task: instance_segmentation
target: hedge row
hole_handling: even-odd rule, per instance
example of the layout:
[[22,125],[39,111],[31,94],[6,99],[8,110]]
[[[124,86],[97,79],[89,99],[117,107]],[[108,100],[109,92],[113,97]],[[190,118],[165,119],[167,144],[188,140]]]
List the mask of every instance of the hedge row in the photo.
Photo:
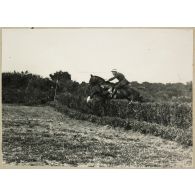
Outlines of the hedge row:
[[141,103],[143,104],[137,103],[130,104],[126,101],[112,101],[107,105],[108,115],[111,116],[118,116],[122,118],[128,118],[135,119],[141,121],[145,121],[153,123],[153,122],[162,125],[169,126],[173,126],[181,128],[188,128],[193,125],[192,124],[192,109],[191,104],[185,103],[156,103],[158,102],[152,103]]
[[155,136],[159,136],[159,137],[177,142],[187,146],[191,146],[192,144],[192,128],[190,127],[184,130],[179,128],[167,126],[160,125],[155,123],[149,123],[144,121],[140,121],[132,119],[123,119],[119,117],[111,117],[107,116],[103,117],[99,117],[94,115],[89,114],[85,114],[76,110],[68,108],[67,106],[60,104],[56,102],[52,102],[51,101],[50,106],[54,107],[59,111],[69,116],[69,117],[81,120],[88,120],[88,121],[103,125],[109,125],[115,127],[122,127],[126,129],[126,130],[130,130],[146,134],[150,134]]
[[162,103],[161,102],[145,103],[133,103],[129,104],[129,102],[125,100],[113,100],[102,103],[103,102],[96,102],[93,104],[87,104],[86,100],[82,97],[77,96],[73,96],[70,94],[60,94],[57,99],[59,103],[66,106],[77,110],[86,113],[100,116],[104,116],[119,117],[125,119],[135,119],[140,121],[144,121],[152,123],[155,123],[166,126],[171,126],[185,129],[192,127],[192,105],[188,103],[170,103],[166,102]]

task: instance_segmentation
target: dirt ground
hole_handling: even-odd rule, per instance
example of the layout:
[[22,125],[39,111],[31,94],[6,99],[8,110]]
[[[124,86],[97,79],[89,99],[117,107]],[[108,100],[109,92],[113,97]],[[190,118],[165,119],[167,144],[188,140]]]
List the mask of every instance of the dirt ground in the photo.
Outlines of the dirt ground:
[[52,108],[48,106],[38,107],[33,107],[10,105],[3,105],[3,156],[4,164],[8,165],[43,166],[61,166],[65,168],[83,167],[86,168],[94,167],[115,168],[183,168],[181,167],[187,168],[192,166],[192,147],[185,147],[175,142],[166,140],[161,138],[149,135],[145,135],[120,128],[113,128],[109,126],[102,126],[86,121],[72,119],[56,111]]

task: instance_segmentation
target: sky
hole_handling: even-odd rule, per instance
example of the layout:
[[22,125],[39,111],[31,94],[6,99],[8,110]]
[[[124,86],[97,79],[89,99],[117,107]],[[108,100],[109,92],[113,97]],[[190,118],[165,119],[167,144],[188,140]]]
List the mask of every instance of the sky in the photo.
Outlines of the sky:
[[114,68],[125,75],[129,81],[166,83],[173,82],[180,82],[184,83],[192,80],[193,48],[193,32],[189,29],[157,29],[109,28],[84,28],[46,29],[27,29],[4,29],[2,33],[2,72],[19,71],[23,71],[27,70],[32,73],[38,74],[46,78],[50,74],[60,70],[69,72],[73,80],[80,82],[84,81],[88,82],[91,74],[97,75],[106,79],[112,78],[111,70]]

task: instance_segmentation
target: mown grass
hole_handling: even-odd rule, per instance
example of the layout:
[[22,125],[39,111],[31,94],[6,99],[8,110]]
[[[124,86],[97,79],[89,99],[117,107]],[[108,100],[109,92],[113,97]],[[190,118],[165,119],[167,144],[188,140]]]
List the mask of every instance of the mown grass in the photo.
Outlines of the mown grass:
[[185,147],[175,142],[170,141],[153,136],[142,134],[138,132],[128,131],[123,128],[114,128],[109,125],[101,125],[96,123],[92,123],[84,120],[77,120],[70,118],[65,115],[55,111],[53,108],[47,106],[45,107],[10,106],[6,105],[3,108],[3,159],[6,164],[17,165],[29,165],[33,166],[38,165],[61,166],[66,167],[121,167],[131,168],[152,167],[175,167],[191,167],[192,159],[192,147]]

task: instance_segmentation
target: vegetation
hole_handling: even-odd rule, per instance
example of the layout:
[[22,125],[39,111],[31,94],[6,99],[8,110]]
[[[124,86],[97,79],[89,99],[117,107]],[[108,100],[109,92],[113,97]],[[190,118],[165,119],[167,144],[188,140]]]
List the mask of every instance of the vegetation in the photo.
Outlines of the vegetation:
[[61,105],[65,105],[69,108],[72,108],[84,113],[93,114],[100,116],[104,116],[119,117],[125,119],[135,119],[140,121],[144,121],[152,123],[155,123],[166,126],[173,126],[181,128],[189,128],[192,124],[192,105],[189,103],[178,103],[160,102],[138,103],[133,103],[129,104],[129,102],[125,100],[112,100],[104,103],[100,102],[96,102],[93,104],[87,104],[85,99],[84,99],[79,96],[74,96],[70,94],[62,94],[57,97],[58,102]]
[[[122,124],[123,119],[117,118],[118,124],[115,117],[99,117],[92,115],[87,115],[77,112],[71,113],[73,109],[64,109],[65,115],[55,111],[51,106],[29,106],[3,105],[3,137],[2,141],[3,159],[7,166],[17,165],[22,167],[27,166],[60,166],[69,168],[72,167],[85,167],[138,168],[156,167],[161,168],[182,168],[192,167],[192,147],[186,147],[176,142],[146,134],[139,133],[140,126],[143,131],[153,131],[148,129],[149,125],[140,123],[132,121],[130,126],[125,129],[118,127],[113,128],[112,125]],[[165,137],[172,137],[172,130],[167,129],[167,133],[163,133]],[[156,131],[160,134],[164,132],[156,125]],[[83,121],[72,119],[72,117],[77,118],[83,117]],[[88,117],[93,123],[86,120]],[[183,136],[187,138],[182,130]],[[109,122],[111,125],[104,125]],[[180,135],[179,137],[184,140]]]
[[10,72],[2,73],[2,97],[3,103],[12,103],[16,104],[19,103],[29,105],[36,105],[45,104],[46,102],[54,100],[55,92],[57,89],[57,93],[70,92],[79,92],[78,88],[80,84],[71,80],[71,76],[69,73],[60,71],[53,74],[50,74],[50,78],[42,78],[41,76],[32,74],[27,71],[23,72]]
[[[130,103],[126,100],[93,101],[89,104],[85,101],[90,91],[89,84],[84,82],[80,83],[71,80],[71,75],[67,72],[60,71],[52,74],[47,78],[27,72],[8,72],[2,74],[2,97],[3,103],[10,103],[3,106],[3,161],[10,164],[25,165],[45,165],[69,167],[156,167],[191,167],[192,161],[192,82],[184,84],[180,83],[168,84],[143,82],[145,83],[131,82],[132,87],[136,88],[147,101],[144,103]],[[39,105],[37,108],[33,105]],[[23,104],[18,106],[15,104]],[[55,112],[54,108],[59,112]]]
[[184,145],[192,146],[192,128],[190,125],[189,127],[185,129],[167,126],[160,125],[156,123],[151,123],[143,121],[139,121],[135,119],[131,119],[129,118],[123,119],[119,117],[112,117],[108,116],[100,117],[93,115],[89,114],[85,114],[76,110],[71,109],[66,106],[53,102],[49,104],[54,107],[59,111],[73,118],[81,120],[88,120],[88,121],[103,125],[110,125],[114,127],[122,127],[126,129],[126,130],[130,130],[138,132],[145,134],[149,134],[170,140],[175,141]]
[[22,73],[16,72],[10,73],[10,72],[2,74],[2,99],[3,103],[12,103],[33,104],[42,104],[52,100],[53,94],[53,83],[47,78],[43,78],[38,75],[33,75],[27,71],[25,72],[20,72]]
[[[108,124],[114,126],[118,126],[133,129],[140,132],[155,135],[182,143],[188,145],[192,144],[192,93],[192,81],[185,84],[177,83],[172,84],[152,83],[145,82],[141,84],[137,82],[131,82],[132,87],[136,88],[148,101],[147,103],[130,103],[125,100],[114,100],[103,102],[94,102],[90,104],[87,104],[86,99],[90,90],[88,83],[79,83],[71,80],[71,75],[67,72],[60,71],[50,75],[50,78],[43,78],[38,75],[34,75],[26,71],[26,72],[2,73],[3,87],[3,103],[19,103],[27,105],[36,105],[45,104],[48,102],[54,101],[55,107],[64,109],[72,109],[76,111],[74,115],[70,115],[74,118],[89,120],[96,121],[101,119],[101,124]],[[103,118],[98,118],[99,115]]]
[[[49,75],[49,78],[42,78],[41,76],[32,74],[27,71],[23,72],[17,72],[8,72],[2,73],[3,103],[6,103],[43,104],[50,100],[54,99],[56,84],[57,86],[57,94],[69,93],[82,98],[86,98],[89,93],[89,85],[83,81],[80,85],[78,82],[71,80],[71,75],[67,72],[58,71],[58,72]],[[136,89],[137,89],[148,102],[175,102],[182,103],[186,102],[191,103],[192,101],[192,81],[185,84],[181,83],[169,83],[165,84],[159,83],[151,83],[147,82],[139,83],[134,81],[130,84]]]

